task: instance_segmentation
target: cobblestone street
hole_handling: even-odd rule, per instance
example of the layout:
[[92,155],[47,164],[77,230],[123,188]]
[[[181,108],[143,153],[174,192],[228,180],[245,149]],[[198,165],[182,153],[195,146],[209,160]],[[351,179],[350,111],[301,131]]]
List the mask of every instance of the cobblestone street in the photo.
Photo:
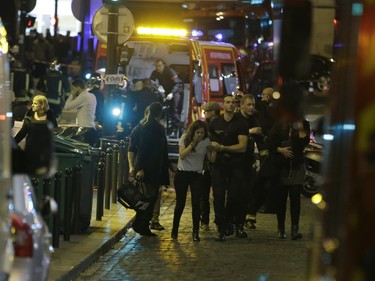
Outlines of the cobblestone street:
[[[74,280],[81,281],[91,280],[89,281],[108,280],[114,281],[175,280],[245,280],[268,281],[300,281],[307,280],[308,265],[309,259],[307,246],[312,232],[312,225],[316,209],[308,198],[302,197],[302,207],[300,229],[304,236],[301,240],[291,241],[289,231],[287,239],[282,240],[276,237],[276,216],[271,214],[259,214],[257,218],[257,230],[247,230],[249,238],[237,238],[233,236],[228,237],[226,242],[215,242],[216,232],[213,222],[213,213],[211,205],[211,222],[209,231],[200,231],[201,242],[192,242],[191,206],[189,197],[182,218],[177,241],[170,238],[175,198],[174,189],[169,189],[163,193],[164,201],[162,205],[160,222],[167,229],[159,232],[154,230],[158,237],[141,237],[130,228],[124,237],[109,251],[83,272]],[[289,229],[289,216],[287,216],[287,229]]]

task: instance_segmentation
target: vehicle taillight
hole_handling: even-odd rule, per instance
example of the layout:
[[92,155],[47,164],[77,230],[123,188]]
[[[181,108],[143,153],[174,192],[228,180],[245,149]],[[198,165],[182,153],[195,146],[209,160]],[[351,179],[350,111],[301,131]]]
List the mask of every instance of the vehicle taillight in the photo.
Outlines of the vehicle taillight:
[[16,215],[12,215],[12,225],[13,243],[15,255],[17,257],[32,257],[33,253],[33,244],[32,231],[30,227],[27,223],[23,222],[21,218]]

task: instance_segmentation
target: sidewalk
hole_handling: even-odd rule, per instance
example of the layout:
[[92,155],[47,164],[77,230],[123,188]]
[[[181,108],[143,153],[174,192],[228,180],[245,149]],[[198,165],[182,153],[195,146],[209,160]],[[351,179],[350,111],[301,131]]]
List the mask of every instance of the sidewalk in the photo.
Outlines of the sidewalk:
[[80,272],[90,265],[94,261],[110,249],[127,231],[135,214],[134,210],[129,210],[125,208],[120,204],[111,204],[110,210],[104,209],[104,215],[101,221],[96,221],[96,189],[94,192],[92,214],[90,228],[84,233],[77,234],[70,237],[70,241],[63,241],[63,236],[60,234],[60,243],[59,248],[55,248],[55,251],[52,255],[52,259],[49,272],[49,281],[59,281],[72,280]]

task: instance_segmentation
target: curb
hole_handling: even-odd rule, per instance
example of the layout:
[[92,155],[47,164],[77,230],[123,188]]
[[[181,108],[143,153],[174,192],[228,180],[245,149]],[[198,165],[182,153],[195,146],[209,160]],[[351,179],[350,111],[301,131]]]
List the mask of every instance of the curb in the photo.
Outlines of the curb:
[[65,274],[55,281],[70,281],[77,277],[81,272],[85,270],[101,256],[108,252],[112,246],[118,242],[126,233],[131,226],[132,223],[136,216],[132,217],[127,224],[120,230],[114,235],[104,243],[97,248],[78,264]]

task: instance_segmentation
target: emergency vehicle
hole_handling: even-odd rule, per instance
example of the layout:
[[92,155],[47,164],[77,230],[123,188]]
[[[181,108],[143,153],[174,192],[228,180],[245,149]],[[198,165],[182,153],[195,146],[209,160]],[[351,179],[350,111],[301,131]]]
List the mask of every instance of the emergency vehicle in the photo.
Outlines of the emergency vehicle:
[[[137,34],[130,38],[119,50],[118,59],[119,65],[123,66],[124,73],[130,81],[135,81],[148,78],[155,69],[154,63],[156,59],[161,59],[165,61],[167,66],[175,70],[182,81],[184,85],[183,94],[183,107],[181,115],[181,127],[184,127],[193,121],[205,117],[200,106],[209,101],[222,102],[224,96],[230,94],[236,94],[239,90],[245,93],[245,85],[239,51],[232,44],[219,42],[202,41],[180,37],[179,35],[187,35],[183,30],[177,30],[162,28],[154,28],[138,27]],[[105,67],[106,51],[106,44],[98,43],[96,62],[96,70]]]

